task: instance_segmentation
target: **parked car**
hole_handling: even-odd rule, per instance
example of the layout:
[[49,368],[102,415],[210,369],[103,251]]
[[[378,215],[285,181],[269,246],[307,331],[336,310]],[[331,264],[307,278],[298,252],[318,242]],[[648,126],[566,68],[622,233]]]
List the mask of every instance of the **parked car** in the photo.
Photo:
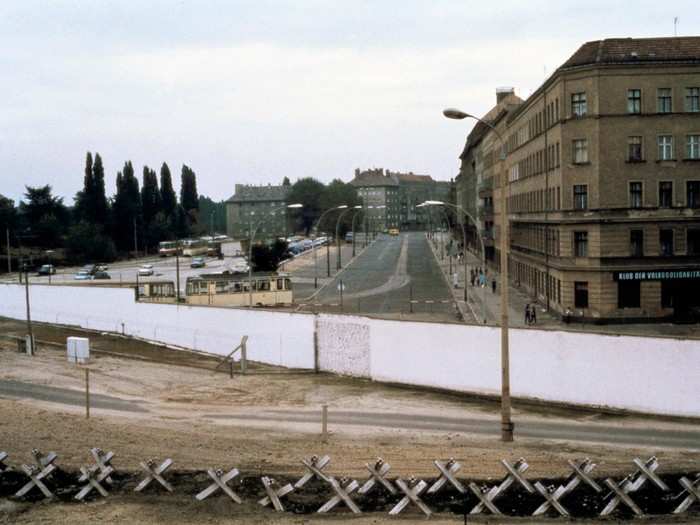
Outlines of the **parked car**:
[[143,264],[138,270],[138,275],[141,276],[150,276],[154,275],[153,265],[151,264]]
[[100,280],[111,279],[111,276],[105,271],[101,271],[97,270],[93,276],[93,279],[98,280]]
[[98,264],[96,267],[96,271],[100,271],[104,272],[108,270],[110,268],[105,264]]
[[399,234],[399,229],[395,228],[392,228],[388,230],[388,233],[393,236],[398,236]]
[[201,257],[194,257],[191,261],[190,267],[193,268],[202,268],[206,266],[205,258]]
[[354,235],[353,232],[347,232],[345,236],[345,242],[348,243],[352,243]]
[[79,270],[74,276],[74,280],[90,280],[92,279],[92,275],[89,270],[82,269],[84,270]]
[[44,264],[38,269],[37,274],[38,275],[52,275],[56,273],[56,271],[55,267],[51,264]]

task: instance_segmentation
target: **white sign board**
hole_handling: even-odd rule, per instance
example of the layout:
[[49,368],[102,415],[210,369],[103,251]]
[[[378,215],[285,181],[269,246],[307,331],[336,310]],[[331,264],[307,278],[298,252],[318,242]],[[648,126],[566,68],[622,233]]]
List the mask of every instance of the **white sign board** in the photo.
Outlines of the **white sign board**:
[[89,339],[80,337],[67,337],[67,354],[68,362],[80,364],[88,364],[90,355],[89,346]]

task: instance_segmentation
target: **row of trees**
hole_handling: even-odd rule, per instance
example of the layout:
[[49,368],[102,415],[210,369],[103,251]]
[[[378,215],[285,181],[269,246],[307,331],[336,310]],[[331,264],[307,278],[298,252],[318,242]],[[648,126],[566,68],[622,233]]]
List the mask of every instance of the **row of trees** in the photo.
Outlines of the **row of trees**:
[[161,240],[187,237],[205,232],[207,225],[200,224],[199,215],[200,202],[204,199],[210,212],[223,207],[223,203],[215,203],[198,195],[195,172],[186,165],[182,166],[179,202],[173,187],[171,172],[167,164],[163,163],[158,177],[155,170],[144,166],[140,185],[131,162],[127,161],[116,177],[116,193],[109,199],[106,194],[104,169],[100,155],[87,152],[82,189],[76,194],[73,207],[65,205],[62,198],[54,196],[50,185],[39,187],[26,187],[24,198],[17,209],[13,201],[0,195],[0,232],[10,231],[12,244],[47,249],[65,249],[68,259],[113,260],[119,252],[139,251],[154,249]]
[[[299,210],[289,214],[293,221],[294,230],[308,234],[314,226],[325,210],[342,205],[352,207],[361,204],[355,188],[350,184],[336,178],[326,185],[311,177],[298,179],[294,184],[289,184],[289,180],[285,178],[284,185],[291,185],[288,197],[288,203],[300,203],[304,206]],[[333,232],[338,218],[337,214],[327,214],[319,226],[319,231]],[[351,227],[352,213],[346,213],[341,222],[340,229],[342,235]]]

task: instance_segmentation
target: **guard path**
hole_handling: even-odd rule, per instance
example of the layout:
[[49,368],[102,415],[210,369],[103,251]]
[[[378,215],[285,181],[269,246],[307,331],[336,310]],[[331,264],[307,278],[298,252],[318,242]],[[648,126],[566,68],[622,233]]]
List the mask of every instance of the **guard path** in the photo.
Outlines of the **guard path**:
[[[68,389],[11,380],[0,379],[0,396],[22,399],[28,398],[47,402],[81,407],[85,406],[85,391]],[[94,394],[90,392],[90,408],[142,413],[149,412],[137,402],[100,394]]]
[[[521,422],[516,420],[515,437],[535,439],[548,439],[616,445],[675,448],[700,450],[700,430],[685,430],[693,427],[688,425],[681,429],[664,429],[636,428],[597,424],[587,422],[573,423],[526,420]],[[500,419],[482,419],[478,418],[433,416],[428,415],[346,411],[330,409],[328,413],[329,424],[384,428],[446,432],[460,432],[479,435],[500,436]],[[204,417],[216,420],[259,421],[321,424],[321,411],[287,410],[269,410],[254,414],[224,415],[211,414]]]

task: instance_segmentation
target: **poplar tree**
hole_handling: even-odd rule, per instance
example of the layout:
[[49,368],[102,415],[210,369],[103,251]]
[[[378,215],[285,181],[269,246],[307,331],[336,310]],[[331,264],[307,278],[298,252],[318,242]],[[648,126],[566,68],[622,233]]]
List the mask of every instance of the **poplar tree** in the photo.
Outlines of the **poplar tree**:
[[171,173],[167,164],[164,162],[161,167],[160,174],[160,190],[161,208],[166,217],[173,217],[175,213],[177,205],[177,201],[176,194],[173,188]]
[[193,170],[186,165],[183,164],[181,174],[181,182],[180,203],[186,212],[199,209],[199,201],[196,183],[196,176]]
[[144,166],[143,171],[143,176],[141,194],[141,198],[142,214],[144,226],[148,226],[156,215],[161,209],[161,195],[158,189],[158,182],[155,171],[151,170],[148,166]]

